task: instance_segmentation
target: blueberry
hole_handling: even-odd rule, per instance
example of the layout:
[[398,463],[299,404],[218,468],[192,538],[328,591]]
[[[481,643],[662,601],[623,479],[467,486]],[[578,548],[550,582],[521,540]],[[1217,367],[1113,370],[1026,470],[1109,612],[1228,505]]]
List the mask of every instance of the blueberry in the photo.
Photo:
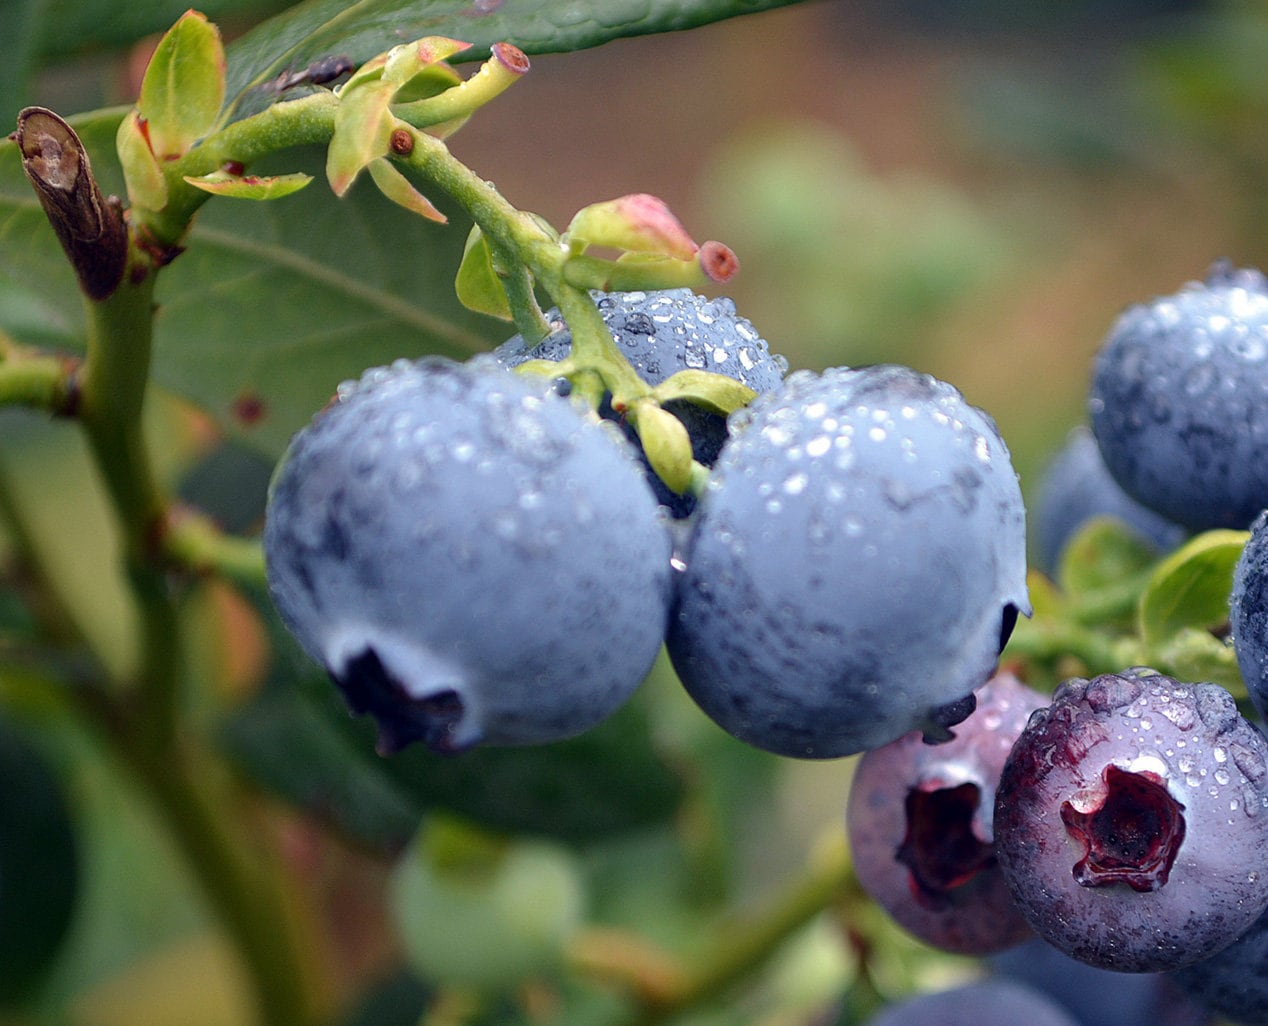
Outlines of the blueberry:
[[1081,962],[1123,972],[1165,972],[1210,956],[1236,939],[1268,905],[1268,743],[1238,712],[1232,696],[1214,684],[1186,684],[1149,670],[1139,669],[1061,684],[1048,707],[1035,713],[1006,762],[996,796],[995,825],[996,854],[1019,907],[1038,935]]
[[1114,324],[1095,361],[1089,403],[1092,428],[1110,472],[1128,494],[1166,518],[1196,531],[1218,528],[1244,529],[1268,503],[1268,281],[1257,270],[1240,270],[1218,263],[1204,282],[1189,284],[1175,294],[1131,307]]
[[369,371],[294,438],[271,486],[264,537],[270,590],[281,616],[307,652],[330,671],[352,710],[378,719],[382,752],[418,739],[440,751],[457,751],[481,741],[497,745],[548,742],[580,733],[616,710],[647,674],[662,641],[670,595],[670,535],[627,443],[610,425],[485,357],[463,364],[435,357]]
[[1013,743],[1024,727],[1031,712],[1044,705],[1047,699],[1007,673],[1000,673],[979,690],[976,711],[957,727],[953,740],[928,746],[917,732],[863,755],[854,772],[847,811],[847,827],[858,882],[901,926],[926,943],[955,953],[980,955],[1002,950],[1032,937],[1031,929],[1018,911],[996,863],[992,823],[996,782]]
[[1212,1017],[1204,1008],[1186,995],[1168,973],[1148,973],[1128,974],[1091,966],[1071,958],[1040,938],[990,957],[989,963],[993,973],[1017,980],[1039,990],[1074,1016],[1081,1026],[1208,1026]]
[[868,1026],[1022,1026],[1081,1026],[1078,1022],[1041,993],[1025,985],[1008,980],[988,979],[945,990],[911,997],[884,1010],[870,1020]]
[[1260,717],[1268,720],[1268,510],[1264,510],[1253,522],[1249,538],[1235,567],[1230,604],[1230,630],[1238,665],[1249,695]]
[[1212,957],[1168,974],[1168,978],[1192,999],[1216,1014],[1232,1019],[1244,1026],[1268,1026],[1268,912],[1266,912],[1231,945]]
[[1009,454],[992,421],[949,385],[902,366],[792,373],[782,386],[731,417],[732,430],[695,513],[667,641],[674,667],[696,702],[724,729],[754,746],[793,757],[830,758],[878,747],[916,729],[938,737],[972,711],[972,692],[989,678],[1018,612],[1029,613],[1025,576],[1024,509]]
[[[787,361],[769,351],[768,344],[727,298],[708,299],[684,288],[660,291],[595,293],[596,303],[618,346],[643,381],[655,386],[679,371],[691,369],[727,375],[761,394],[778,386],[787,370]],[[683,421],[690,435],[695,461],[711,468],[726,437],[726,418],[685,400],[669,400],[663,407]],[[571,354],[572,335],[556,309],[545,315],[555,327],[551,334],[534,346],[526,346],[522,336],[516,335],[496,349],[494,355],[510,368],[535,358],[557,362]],[[664,485],[644,460],[645,471],[660,502],[677,518],[688,516],[695,505],[694,496],[677,494]],[[620,420],[605,401],[601,413],[610,419]],[[623,423],[627,435],[637,444],[635,432]]]
[[1079,427],[1070,432],[1065,443],[1046,468],[1037,492],[1033,516],[1040,568],[1050,575],[1056,573],[1063,550],[1072,537],[1091,519],[1102,516],[1116,518],[1138,538],[1159,552],[1167,552],[1179,545],[1187,535],[1185,530],[1137,502],[1125,493],[1106,468],[1095,439],[1087,427]]

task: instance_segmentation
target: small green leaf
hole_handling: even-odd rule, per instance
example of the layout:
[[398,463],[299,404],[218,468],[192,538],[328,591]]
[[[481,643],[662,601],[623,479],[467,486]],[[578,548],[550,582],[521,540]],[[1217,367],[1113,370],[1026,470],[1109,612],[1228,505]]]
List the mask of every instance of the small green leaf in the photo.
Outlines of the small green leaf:
[[[403,88],[418,76],[427,72],[434,66],[441,65],[451,57],[469,48],[471,44],[447,37],[429,36],[410,43],[399,45],[388,52],[383,72],[383,80],[392,84],[399,90]],[[447,77],[453,85],[461,80],[455,71]]]
[[693,461],[691,441],[686,428],[678,418],[652,401],[641,401],[631,408],[631,418],[649,463],[665,485],[678,494],[685,494],[691,482]]
[[1216,530],[1197,536],[1161,562],[1151,578],[1140,603],[1140,629],[1146,643],[1151,649],[1163,645],[1185,628],[1212,629],[1227,623],[1234,568],[1249,535],[1246,531]]
[[223,171],[217,171],[200,177],[184,177],[187,183],[211,194],[225,197],[254,200],[272,200],[292,194],[307,186],[312,180],[311,176],[301,173],[271,176],[233,175]]
[[331,188],[337,196],[343,196],[363,169],[389,152],[391,135],[395,122],[388,108],[397,87],[380,79],[358,82],[356,88],[345,87],[340,94],[340,103],[335,115],[334,132],[329,146],[326,172]]
[[1217,683],[1237,696],[1246,694],[1233,647],[1202,629],[1187,627],[1181,629],[1158,648],[1152,651],[1150,663],[1153,667],[1182,681]]
[[166,206],[168,199],[167,184],[158,161],[153,152],[137,112],[133,110],[120,122],[116,140],[116,151],[125,176],[127,193],[130,204],[134,207],[147,210],[160,211]]
[[179,157],[215,124],[225,98],[225,54],[219,31],[201,13],[191,10],[186,12],[162,38],[149,63],[141,87],[137,107],[147,124],[150,144],[159,161]]
[[471,229],[467,239],[462,260],[455,281],[455,291],[462,304],[470,310],[509,321],[513,317],[507,296],[494,266],[492,255],[486,239],[477,225]]
[[1064,549],[1058,571],[1058,580],[1065,592],[1074,598],[1113,585],[1127,577],[1140,573],[1156,561],[1156,553],[1120,521],[1110,517],[1095,517],[1086,523]]
[[447,223],[447,218],[387,159],[381,158],[373,161],[367,166],[372,178],[382,194],[391,201],[404,208],[429,220],[443,224]]
[[653,396],[662,404],[675,399],[685,400],[724,417],[749,404],[756,396],[756,392],[735,379],[725,375],[697,370],[687,369],[674,374],[653,389]]

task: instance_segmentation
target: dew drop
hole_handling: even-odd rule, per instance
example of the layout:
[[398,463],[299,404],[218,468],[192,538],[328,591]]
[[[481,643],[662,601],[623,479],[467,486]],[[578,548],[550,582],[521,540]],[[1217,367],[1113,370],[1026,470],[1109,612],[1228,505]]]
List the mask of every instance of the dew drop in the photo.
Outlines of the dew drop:
[[783,491],[789,495],[798,495],[804,490],[809,482],[809,476],[804,472],[797,472],[786,478],[783,483]]
[[818,458],[823,456],[830,450],[832,443],[831,439],[825,435],[820,435],[808,442],[806,446],[806,451],[807,455],[813,458]]

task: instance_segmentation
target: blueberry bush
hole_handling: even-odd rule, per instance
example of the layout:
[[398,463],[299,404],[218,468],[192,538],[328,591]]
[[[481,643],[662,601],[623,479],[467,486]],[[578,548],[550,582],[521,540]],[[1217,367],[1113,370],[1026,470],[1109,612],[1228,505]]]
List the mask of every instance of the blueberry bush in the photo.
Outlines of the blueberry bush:
[[[0,1024],[260,1026],[863,1026],[868,1023],[1268,1024],[1268,742],[1264,739],[1268,427],[1268,278],[1225,254],[1108,300],[1076,414],[996,417],[960,380],[965,353],[940,361],[912,341],[935,321],[982,330],[951,298],[1016,257],[1018,240],[989,219],[914,183],[884,185],[810,123],[777,125],[700,170],[745,209],[732,244],[701,240],[666,201],[644,190],[594,196],[560,136],[533,128],[496,177],[462,156],[461,136],[531,85],[539,54],[580,61],[602,43],[786,14],[787,0],[387,0],[223,1],[198,12],[134,7],[114,18],[33,2],[0,14],[16,54],[0,74],[15,125],[0,147]],[[1156,46],[1148,70],[1173,131],[1208,134],[1240,174],[1266,164],[1245,137],[1258,60],[1211,30],[1179,52]],[[125,103],[54,110],[58,77],[35,73],[58,50],[83,59],[131,46]],[[621,121],[622,159],[673,148],[654,118],[627,118],[617,89],[595,99]],[[546,174],[570,200],[559,222],[513,203],[517,175]],[[748,81],[786,60],[773,30]],[[1030,109],[1050,141],[1075,128]],[[752,245],[759,282],[745,290],[739,260]],[[664,81],[662,102],[710,105]],[[1210,24],[1256,39],[1235,13]],[[985,124],[1008,120],[979,94]]]

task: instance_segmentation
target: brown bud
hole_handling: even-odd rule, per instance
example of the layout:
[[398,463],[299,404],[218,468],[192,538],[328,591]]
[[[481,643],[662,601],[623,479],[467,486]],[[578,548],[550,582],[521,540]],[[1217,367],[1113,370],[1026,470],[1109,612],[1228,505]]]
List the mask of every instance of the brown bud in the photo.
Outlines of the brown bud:
[[390,134],[390,146],[391,152],[399,156],[406,156],[413,152],[414,140],[413,133],[407,128],[397,128]]
[[127,234],[118,202],[104,200],[93,175],[88,154],[71,126],[53,111],[30,106],[19,113],[17,131],[11,136],[22,154],[22,166],[78,278],[81,288],[94,301],[109,297],[121,282],[127,261]]

